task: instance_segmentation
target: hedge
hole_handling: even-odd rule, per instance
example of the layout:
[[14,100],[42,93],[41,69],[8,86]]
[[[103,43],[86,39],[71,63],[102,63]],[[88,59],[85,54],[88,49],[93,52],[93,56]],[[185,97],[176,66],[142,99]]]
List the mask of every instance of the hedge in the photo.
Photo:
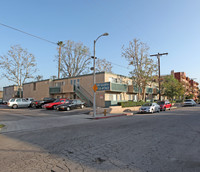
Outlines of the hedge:
[[118,105],[121,105],[123,107],[131,107],[138,106],[142,106],[145,102],[140,101],[142,102],[137,102],[129,101],[127,102],[119,102]]

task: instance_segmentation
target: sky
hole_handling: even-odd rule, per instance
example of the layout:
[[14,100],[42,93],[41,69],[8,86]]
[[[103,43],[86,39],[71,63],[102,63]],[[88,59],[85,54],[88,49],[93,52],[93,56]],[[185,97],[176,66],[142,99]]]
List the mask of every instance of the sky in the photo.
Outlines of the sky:
[[[128,63],[122,56],[122,46],[128,47],[129,42],[136,38],[145,43],[150,47],[149,54],[163,53],[167,52],[168,56],[161,56],[161,75],[170,74],[171,70],[178,72],[186,72],[187,77],[195,78],[195,81],[200,82],[200,66],[200,56],[199,52],[200,48],[200,0],[27,0],[8,0],[0,2],[1,9],[0,12],[0,23],[13,27],[48,40],[56,43],[59,41],[71,40],[77,42],[81,42],[90,49],[91,55],[93,52],[93,41],[100,35],[107,32],[110,36],[102,37],[96,42],[96,58],[104,58],[112,63],[114,73],[128,76],[131,69],[128,65]],[[38,71],[34,75],[42,75],[44,79],[48,79],[53,75],[57,75],[57,63],[54,58],[58,53],[57,46],[48,42],[35,38],[0,25],[0,56],[5,55],[12,45],[20,45],[34,55],[36,59]],[[0,78],[0,91],[5,86],[14,84],[5,78]],[[2,68],[0,71],[2,74]]]

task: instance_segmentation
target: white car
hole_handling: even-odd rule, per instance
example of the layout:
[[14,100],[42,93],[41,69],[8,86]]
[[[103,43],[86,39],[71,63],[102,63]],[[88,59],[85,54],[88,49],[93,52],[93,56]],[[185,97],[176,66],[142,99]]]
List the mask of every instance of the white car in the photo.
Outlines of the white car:
[[184,102],[184,106],[196,106],[196,102],[192,99],[186,99]]
[[160,105],[159,105],[156,103],[145,103],[144,106],[143,104],[139,110],[140,113],[149,113],[160,112]]
[[14,108],[12,109],[17,109],[19,107],[29,107],[31,102],[32,101],[27,100],[24,98],[13,98],[9,100],[7,104],[8,106]]

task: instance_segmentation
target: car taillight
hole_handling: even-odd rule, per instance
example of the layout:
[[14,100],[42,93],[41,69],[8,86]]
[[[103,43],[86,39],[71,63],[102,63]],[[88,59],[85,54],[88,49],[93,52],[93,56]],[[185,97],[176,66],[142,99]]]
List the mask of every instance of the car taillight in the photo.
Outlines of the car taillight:
[[35,104],[38,104],[38,102],[35,102]]

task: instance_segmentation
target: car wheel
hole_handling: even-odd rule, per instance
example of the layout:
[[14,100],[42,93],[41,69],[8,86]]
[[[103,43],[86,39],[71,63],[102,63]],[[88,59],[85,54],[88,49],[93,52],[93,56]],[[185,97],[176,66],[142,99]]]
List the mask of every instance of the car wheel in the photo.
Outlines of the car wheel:
[[164,111],[166,111],[166,107],[164,107]]
[[36,108],[36,105],[34,104],[31,105],[32,108]]
[[66,110],[69,111],[70,109],[70,107],[67,107]]
[[13,109],[17,109],[18,107],[15,103],[12,107]]
[[154,110],[153,112],[153,108],[151,112],[153,115]]
[[83,109],[84,107],[84,105],[80,105],[82,106],[79,108]]
[[56,110],[56,106],[53,106],[53,110]]

